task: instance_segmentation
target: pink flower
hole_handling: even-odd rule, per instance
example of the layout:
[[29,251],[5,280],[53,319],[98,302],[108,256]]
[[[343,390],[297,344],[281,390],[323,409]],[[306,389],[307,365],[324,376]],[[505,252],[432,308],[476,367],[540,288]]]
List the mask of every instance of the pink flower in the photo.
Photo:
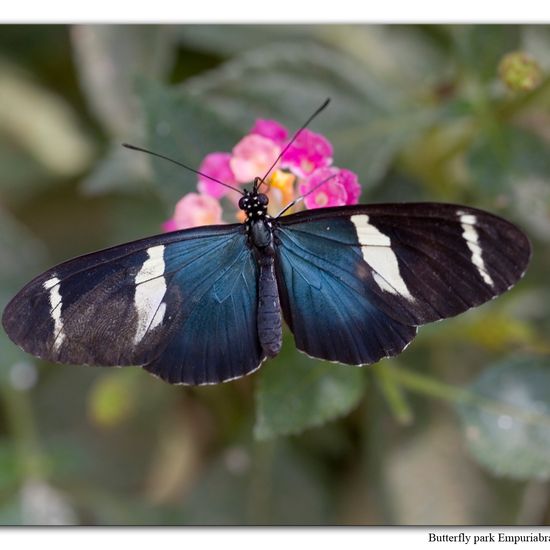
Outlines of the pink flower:
[[[260,189],[269,196],[271,214],[282,209],[299,195],[307,195],[287,212],[303,209],[357,204],[361,191],[357,175],[350,171],[332,166],[333,147],[326,137],[304,128],[293,141],[277,164],[273,165],[289,141],[288,130],[277,121],[269,119],[257,119],[249,133],[238,142],[231,152],[214,152],[205,156],[199,168],[200,172],[224,183],[236,187],[244,183],[250,183],[257,177],[262,177],[270,170],[267,186]],[[173,216],[163,224],[164,231],[174,231],[195,226],[222,223],[222,207],[218,199],[222,198],[238,221],[244,221],[245,213],[238,208],[239,193],[229,193],[229,189],[203,176],[198,176],[198,193],[189,193],[177,203]]]
[[166,232],[204,225],[209,225],[222,223],[222,209],[220,203],[214,198],[205,194],[189,193],[180,199],[176,205],[173,217],[163,223],[163,230]]
[[[317,188],[304,198],[305,205],[308,209],[335,206],[339,206],[353,204],[357,204],[361,190],[358,180],[357,175],[348,170],[334,167],[317,169],[314,173],[300,184],[299,189],[300,194],[304,195],[317,186]],[[335,176],[330,179],[327,179],[331,176]],[[321,183],[326,179],[326,183]]]
[[265,137],[255,134],[251,134],[244,137],[233,149],[233,155],[229,163],[237,181],[243,183],[252,181],[256,177],[263,177],[269,169],[280,153],[281,149],[276,143]]
[[253,127],[250,132],[250,134],[259,135],[267,138],[282,146],[287,137],[288,133],[287,129],[276,121],[267,119],[257,119]]
[[347,194],[346,205],[351,205],[358,204],[362,189],[360,184],[358,180],[358,176],[353,172],[349,170],[345,169],[341,169],[335,168],[339,171],[339,175],[334,179],[338,179],[340,183],[346,190]]
[[333,148],[329,141],[323,136],[304,128],[282,158],[282,166],[290,168],[294,172],[301,177],[305,177],[313,173],[316,169],[329,166],[332,162]]
[[[230,185],[237,183],[230,165],[231,155],[228,153],[216,152],[207,155],[203,160],[199,168],[199,171],[216,179]],[[202,193],[216,198],[220,198],[228,193],[229,189],[209,179],[199,175],[198,190]]]
[[178,230],[178,227],[176,221],[172,218],[162,223],[162,228],[164,232],[169,232]]

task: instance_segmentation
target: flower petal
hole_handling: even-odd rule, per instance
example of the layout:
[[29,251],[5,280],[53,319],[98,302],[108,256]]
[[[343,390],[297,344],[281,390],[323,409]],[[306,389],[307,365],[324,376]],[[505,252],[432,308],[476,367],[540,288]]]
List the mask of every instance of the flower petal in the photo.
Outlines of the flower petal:
[[301,177],[306,177],[310,175],[317,169],[329,166],[332,162],[333,148],[330,142],[323,136],[304,128],[283,156],[282,161],[282,166],[287,167]]
[[209,225],[223,223],[222,218],[222,209],[218,200],[206,194],[190,193],[181,198],[176,205],[173,217],[165,222],[163,226],[164,231],[172,231],[205,225]]
[[233,155],[229,163],[237,181],[243,183],[252,181],[256,177],[263,177],[280,153],[281,149],[276,143],[265,137],[255,134],[251,134],[244,137],[233,149]]
[[284,143],[288,135],[288,132],[286,128],[275,120],[265,119],[257,119],[249,134],[253,134],[260,135],[273,141],[280,146]]
[[[320,168],[302,182],[299,187],[299,191],[301,195],[305,195],[304,203],[308,209],[315,208],[335,206],[341,206],[349,204],[357,204],[361,189],[356,174],[348,170],[331,167],[326,168]],[[326,179],[326,183],[321,183]]]
[[[233,172],[230,165],[231,153],[215,152],[206,156],[199,167],[199,171],[227,184],[232,185],[237,183]],[[229,189],[209,179],[199,175],[198,190],[202,193],[216,198],[220,198],[228,193]]]

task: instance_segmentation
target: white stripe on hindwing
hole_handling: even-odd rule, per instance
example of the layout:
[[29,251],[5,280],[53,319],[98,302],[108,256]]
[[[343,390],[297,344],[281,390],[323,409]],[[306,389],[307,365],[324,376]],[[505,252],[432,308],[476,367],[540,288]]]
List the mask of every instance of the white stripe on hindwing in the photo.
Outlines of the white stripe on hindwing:
[[164,253],[164,246],[160,245],[147,249],[148,258],[143,264],[140,270],[135,277],[135,296],[134,301],[137,318],[136,331],[134,337],[134,344],[138,344],[146,333],[162,323],[166,309],[166,304],[162,303],[166,290],[166,283],[164,275],[165,270]]
[[60,292],[60,279],[54,276],[43,283],[43,288],[49,291],[50,312],[54,325],[54,334],[53,349],[57,352],[61,346],[65,339],[65,335],[62,317],[61,315],[62,305],[62,298]]
[[463,231],[462,235],[472,255],[471,260],[476,267],[480,275],[486,284],[494,287],[494,282],[488,272],[482,256],[482,250],[479,244],[479,236],[475,226],[477,219],[475,215],[467,214],[459,210],[457,212]]
[[372,277],[381,289],[395,295],[400,295],[414,302],[414,298],[410,293],[400,273],[398,261],[396,256],[391,247],[391,242],[389,237],[385,235],[369,222],[369,215],[355,215],[350,218],[355,227],[358,240],[361,246],[362,254],[364,260],[373,270]]

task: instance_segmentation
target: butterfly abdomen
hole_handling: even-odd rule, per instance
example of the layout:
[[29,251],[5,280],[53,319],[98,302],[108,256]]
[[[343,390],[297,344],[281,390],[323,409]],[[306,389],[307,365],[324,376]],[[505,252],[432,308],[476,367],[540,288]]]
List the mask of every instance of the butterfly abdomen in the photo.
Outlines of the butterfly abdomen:
[[275,273],[274,262],[274,256],[268,255],[262,255],[259,260],[260,274],[259,272],[258,305],[258,316],[257,321],[259,342],[263,350],[268,357],[275,357],[279,352],[282,345],[282,323],[278,289]]

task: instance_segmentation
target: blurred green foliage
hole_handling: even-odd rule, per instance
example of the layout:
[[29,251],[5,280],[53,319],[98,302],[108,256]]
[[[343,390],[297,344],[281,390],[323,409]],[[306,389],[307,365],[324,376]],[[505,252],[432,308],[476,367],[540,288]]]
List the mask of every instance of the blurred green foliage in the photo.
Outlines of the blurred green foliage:
[[179,197],[196,186],[194,175],[119,147],[122,141],[142,144],[196,166],[207,152],[230,149],[258,117],[273,117],[293,129],[328,95],[334,101],[314,126],[334,143],[336,165],[357,171],[363,186],[362,201],[433,200],[460,202],[497,212],[523,226],[533,240],[534,258],[525,279],[503,297],[454,319],[422,328],[415,342],[399,358],[361,369],[322,363],[298,354],[288,333],[282,354],[249,378],[214,387],[189,388],[168,386],[137,369],[99,369],[44,364],[21,352],[0,333],[0,524],[488,524],[550,524],[550,339],[550,26],[302,26],[111,26],[4,26],[0,35],[0,301],[1,307],[29,278],[56,262],[98,248],[157,233]]

